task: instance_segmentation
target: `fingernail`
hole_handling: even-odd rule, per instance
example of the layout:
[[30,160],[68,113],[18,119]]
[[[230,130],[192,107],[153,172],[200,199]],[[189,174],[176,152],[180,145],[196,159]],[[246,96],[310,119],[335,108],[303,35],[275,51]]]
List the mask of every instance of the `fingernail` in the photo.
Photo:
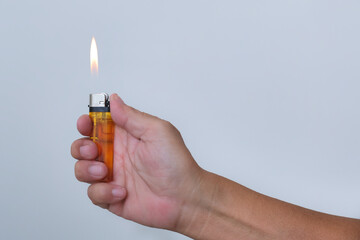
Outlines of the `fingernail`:
[[81,146],[79,150],[81,155],[81,156],[85,157],[89,157],[89,153],[91,148],[89,145],[85,145]]
[[113,190],[112,188],[112,193],[115,198],[120,198],[124,197],[125,193],[125,189],[121,188],[114,188]]
[[88,170],[89,173],[94,176],[102,176],[104,172],[102,167],[99,165],[93,165],[89,167]]

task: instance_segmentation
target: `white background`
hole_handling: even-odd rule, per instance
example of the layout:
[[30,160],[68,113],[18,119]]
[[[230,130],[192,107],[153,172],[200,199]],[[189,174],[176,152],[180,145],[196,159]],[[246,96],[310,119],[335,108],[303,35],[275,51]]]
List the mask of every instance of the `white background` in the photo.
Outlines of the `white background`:
[[[188,239],[178,234],[145,227],[122,219],[92,205],[86,194],[87,185],[76,181],[73,172],[74,161],[70,155],[70,145],[79,135],[76,130],[76,118],[87,111],[89,92],[116,92],[131,106],[171,121],[182,133],[187,145],[197,161],[204,168],[229,178],[262,193],[309,208],[333,214],[360,218],[359,170],[360,166],[360,116],[359,109],[360,67],[360,1],[303,0],[299,1],[212,1],[162,1],[158,0],[126,1],[20,1],[0,0],[0,49],[1,111],[0,239],[13,239]],[[90,78],[89,61],[90,41],[93,34],[98,42],[100,79]]]

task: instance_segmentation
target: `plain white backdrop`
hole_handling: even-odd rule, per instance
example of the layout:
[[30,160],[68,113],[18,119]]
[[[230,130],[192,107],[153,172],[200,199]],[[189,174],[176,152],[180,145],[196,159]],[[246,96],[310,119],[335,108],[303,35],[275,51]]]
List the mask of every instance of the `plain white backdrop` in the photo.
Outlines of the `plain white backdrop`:
[[[86,194],[87,185],[76,181],[73,172],[74,161],[70,155],[70,145],[79,135],[76,130],[76,119],[87,111],[89,92],[116,92],[131,106],[171,121],[181,132],[190,151],[201,166],[267,195],[312,209],[338,215],[360,218],[360,171],[360,114],[359,110],[360,94],[360,1],[284,1],[277,0],[271,1],[187,1],[139,1],[20,1],[0,0],[0,44],[1,114],[0,239],[89,239],[188,239],[176,233],[149,228],[122,219],[92,205]],[[99,52],[99,80],[90,78],[89,59],[90,40],[93,34],[97,40]]]

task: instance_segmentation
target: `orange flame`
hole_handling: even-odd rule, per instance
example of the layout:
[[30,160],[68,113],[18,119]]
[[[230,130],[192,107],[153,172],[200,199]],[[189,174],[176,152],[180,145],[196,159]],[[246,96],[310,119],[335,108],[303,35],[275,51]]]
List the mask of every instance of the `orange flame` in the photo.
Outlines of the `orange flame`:
[[98,74],[98,54],[97,45],[94,37],[92,37],[90,51],[90,63],[91,73],[94,74]]

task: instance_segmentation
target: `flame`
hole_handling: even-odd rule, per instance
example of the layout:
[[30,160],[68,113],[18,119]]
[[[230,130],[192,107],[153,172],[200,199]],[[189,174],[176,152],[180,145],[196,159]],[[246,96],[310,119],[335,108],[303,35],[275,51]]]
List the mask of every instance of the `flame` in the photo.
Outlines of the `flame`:
[[94,37],[92,37],[90,51],[90,63],[91,73],[94,74],[98,74],[98,54],[97,45]]

